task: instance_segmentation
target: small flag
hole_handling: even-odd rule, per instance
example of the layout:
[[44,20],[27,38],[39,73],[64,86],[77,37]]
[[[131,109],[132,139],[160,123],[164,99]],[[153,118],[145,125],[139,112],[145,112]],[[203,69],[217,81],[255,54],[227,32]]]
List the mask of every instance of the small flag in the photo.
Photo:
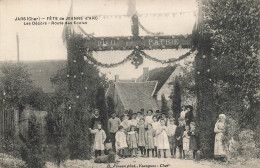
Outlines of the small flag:
[[128,7],[127,16],[131,17],[136,14],[137,10],[136,12],[136,0],[128,0]]
[[[74,26],[73,24],[65,24],[63,29],[62,36],[63,43],[66,45],[68,39],[71,35],[75,33]],[[71,4],[70,10],[67,16],[68,17],[73,17],[73,1]]]

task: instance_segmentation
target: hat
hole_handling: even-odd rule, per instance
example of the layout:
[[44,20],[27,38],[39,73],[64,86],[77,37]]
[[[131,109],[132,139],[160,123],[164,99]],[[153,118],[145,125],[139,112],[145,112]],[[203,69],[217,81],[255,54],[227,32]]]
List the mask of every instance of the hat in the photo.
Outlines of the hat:
[[226,115],[224,114],[220,114],[219,117],[220,118],[226,119]]

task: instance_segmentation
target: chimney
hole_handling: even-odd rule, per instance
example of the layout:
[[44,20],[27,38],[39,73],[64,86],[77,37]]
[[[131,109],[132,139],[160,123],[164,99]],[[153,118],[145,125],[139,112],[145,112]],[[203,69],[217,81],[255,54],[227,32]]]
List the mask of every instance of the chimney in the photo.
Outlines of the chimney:
[[149,68],[147,67],[143,67],[143,82],[147,81],[149,77]]
[[119,82],[119,75],[115,75],[115,82]]

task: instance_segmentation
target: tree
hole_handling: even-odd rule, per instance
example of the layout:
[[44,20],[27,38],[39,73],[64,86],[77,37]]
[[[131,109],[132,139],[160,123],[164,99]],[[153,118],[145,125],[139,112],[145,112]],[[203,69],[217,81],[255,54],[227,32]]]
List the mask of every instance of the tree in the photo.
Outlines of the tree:
[[181,92],[180,83],[177,77],[174,82],[174,86],[172,90],[171,97],[170,97],[172,101],[172,105],[173,117],[177,120],[179,118],[181,110]]
[[99,109],[101,118],[103,119],[104,126],[102,126],[105,131],[107,132],[107,125],[108,117],[108,113],[106,105],[105,95],[105,91],[103,87],[99,87],[97,91],[96,98],[96,108]]
[[110,96],[109,95],[106,99],[108,112],[108,113],[110,117],[112,113],[115,109],[115,106],[113,98]]
[[48,152],[51,156],[51,157],[59,168],[61,164],[61,163],[65,161],[69,156],[68,141],[69,141],[68,136],[68,129],[69,125],[68,118],[68,110],[69,109],[64,106],[64,102],[61,103],[60,100],[64,100],[64,97],[60,96],[56,91],[56,94],[52,96],[48,111],[48,114],[45,119],[46,119],[46,132],[47,142],[49,147]]
[[[195,58],[195,71],[196,93],[198,101],[197,108],[197,128],[200,140],[201,151],[205,157],[213,157],[214,145],[214,134],[213,130],[218,114],[223,112],[232,116],[236,116],[243,119],[243,124],[240,126],[249,126],[258,125],[259,116],[257,112],[259,109],[259,58],[259,47],[258,43],[259,39],[259,34],[260,2],[256,0],[242,1],[244,0],[229,0],[225,1],[209,0],[203,0],[203,7],[199,14],[201,16],[197,31],[193,31],[194,45],[198,51],[198,53]],[[222,109],[226,107],[226,111]]]
[[91,155],[90,133],[88,129],[91,115],[90,111],[95,108],[98,103],[104,104],[106,101],[99,101],[97,104],[96,98],[98,94],[98,98],[103,97],[104,93],[100,90],[99,95],[98,92],[99,88],[104,88],[108,87],[105,75],[100,73],[98,68],[90,62],[83,59],[86,53],[83,46],[85,39],[80,35],[74,34],[69,38],[67,43],[68,59],[68,63],[66,68],[60,70],[51,80],[55,84],[59,86],[56,92],[62,91],[62,93],[57,93],[61,96],[65,98],[60,101],[61,104],[63,102],[66,109],[68,113],[68,147],[71,159],[89,159]]
[[26,106],[32,106],[34,109],[39,110],[44,110],[48,101],[48,97],[43,91],[41,88],[37,88],[33,83],[28,72],[27,68],[23,64],[17,63],[14,63],[10,64],[3,64],[0,69],[3,74],[0,78],[0,93],[1,91],[0,97],[1,101],[0,103],[4,103],[6,108],[13,108],[17,109],[19,113],[18,118],[19,122],[21,119],[22,113]]
[[161,111],[162,113],[166,113],[166,115],[168,115],[169,109],[168,104],[167,106],[167,101],[164,94],[162,94],[161,97]]
[[43,136],[41,132],[40,125],[36,120],[36,116],[35,115],[31,115],[28,122],[28,137],[22,137],[21,135],[21,138],[24,144],[23,145],[21,148],[20,153],[22,160],[24,160],[28,167],[31,168],[36,168],[34,167],[40,168],[44,167],[45,164],[43,156]]
[[30,94],[31,88],[33,88],[32,81],[28,72],[26,68],[26,67],[21,64],[4,64],[1,68],[3,75],[1,78],[1,88],[3,97],[2,99],[7,103],[13,106],[19,110],[19,120],[21,116],[22,112],[28,103],[29,98]]

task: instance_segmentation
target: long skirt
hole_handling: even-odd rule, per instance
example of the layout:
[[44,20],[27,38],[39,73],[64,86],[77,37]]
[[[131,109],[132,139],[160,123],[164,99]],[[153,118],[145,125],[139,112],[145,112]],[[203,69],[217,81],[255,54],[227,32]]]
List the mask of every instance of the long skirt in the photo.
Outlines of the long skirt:
[[188,151],[189,149],[189,143],[190,139],[185,137],[183,139],[183,149],[184,151]]
[[163,131],[164,132],[162,132],[158,135],[157,136],[157,149],[170,149],[168,138],[167,134]]
[[226,151],[225,153],[224,147],[222,141],[222,139],[223,133],[217,133],[215,137],[214,152],[215,157],[225,157],[226,155]]

